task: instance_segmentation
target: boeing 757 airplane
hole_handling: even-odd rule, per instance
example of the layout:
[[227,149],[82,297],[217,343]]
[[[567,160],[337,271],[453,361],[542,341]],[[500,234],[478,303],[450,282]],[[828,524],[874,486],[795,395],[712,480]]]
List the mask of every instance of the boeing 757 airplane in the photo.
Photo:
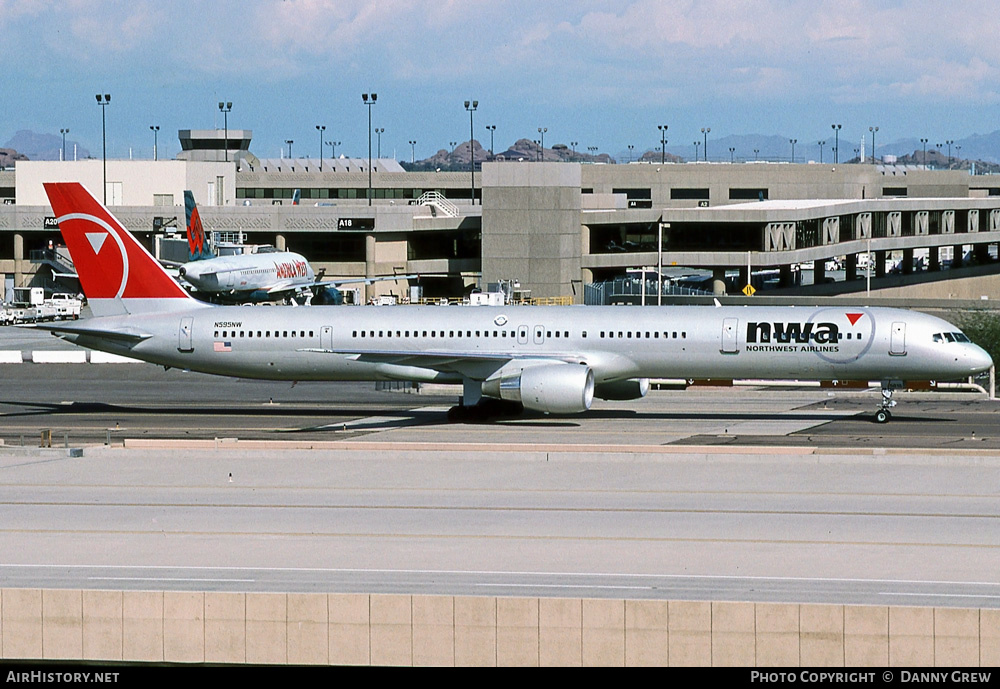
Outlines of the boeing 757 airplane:
[[653,308],[577,306],[555,307],[461,307],[405,306],[386,308],[213,306],[191,298],[124,227],[79,183],[48,183],[45,188],[95,317],[81,321],[40,326],[76,344],[157,364],[213,374],[273,380],[386,380],[461,383],[464,395],[450,418],[474,418],[499,405],[565,415],[588,411],[594,398],[622,400],[644,397],[651,378],[881,381],[883,396],[875,420],[889,421],[892,391],[907,381],[943,381],[959,379],[990,369],[992,358],[953,325],[939,318],[899,309],[862,307],[674,306]]

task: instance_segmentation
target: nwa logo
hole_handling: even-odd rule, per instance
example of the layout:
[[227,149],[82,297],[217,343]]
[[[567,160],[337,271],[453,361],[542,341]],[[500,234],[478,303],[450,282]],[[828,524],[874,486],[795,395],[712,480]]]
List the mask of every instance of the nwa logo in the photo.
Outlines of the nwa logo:
[[748,322],[747,327],[746,340],[747,344],[778,342],[783,344],[792,343],[803,344],[813,342],[820,344],[836,343],[839,339],[839,329],[835,323],[827,322],[812,323],[782,322],[764,323]]

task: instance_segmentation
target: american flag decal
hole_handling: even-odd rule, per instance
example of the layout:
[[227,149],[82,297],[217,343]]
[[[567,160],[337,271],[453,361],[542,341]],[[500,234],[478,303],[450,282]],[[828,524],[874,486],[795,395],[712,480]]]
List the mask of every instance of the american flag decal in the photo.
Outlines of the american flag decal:
[[214,341],[214,352],[231,352],[232,350],[230,341]]

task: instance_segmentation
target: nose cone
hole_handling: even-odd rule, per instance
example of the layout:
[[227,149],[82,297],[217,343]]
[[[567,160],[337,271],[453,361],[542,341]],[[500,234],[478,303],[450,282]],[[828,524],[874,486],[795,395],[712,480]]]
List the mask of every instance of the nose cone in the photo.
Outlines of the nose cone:
[[193,262],[182,265],[178,272],[184,279],[197,288],[202,289],[207,289],[206,278],[211,276],[211,274],[204,274],[202,269],[197,262]]
[[965,356],[969,369],[970,373],[979,373],[987,371],[994,365],[992,358],[986,351],[977,345],[968,343],[965,347]]

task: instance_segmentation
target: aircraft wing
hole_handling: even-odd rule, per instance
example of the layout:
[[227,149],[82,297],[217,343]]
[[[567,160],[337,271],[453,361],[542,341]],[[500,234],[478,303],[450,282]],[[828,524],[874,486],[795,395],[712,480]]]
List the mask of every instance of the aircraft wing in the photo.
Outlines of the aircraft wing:
[[76,273],[69,273],[59,272],[52,268],[53,279],[66,278],[79,279],[79,275]]
[[381,363],[430,369],[445,372],[455,372],[474,377],[483,377],[502,367],[506,363],[514,360],[577,363],[581,361],[580,355],[556,352],[526,356],[509,352],[478,353],[458,350],[423,351],[401,350],[364,350],[342,349],[303,348],[296,351],[324,353],[345,356],[353,360],[372,363]]
[[310,288],[310,285],[300,285],[285,283],[280,283],[267,288],[267,294],[272,295],[290,292],[299,292]]
[[410,280],[420,278],[422,274],[407,274],[405,275],[394,275],[388,276],[364,277],[324,280],[322,281],[318,280],[312,284],[312,287],[332,287],[336,288],[342,285],[351,284],[372,284],[376,282],[385,281]]

